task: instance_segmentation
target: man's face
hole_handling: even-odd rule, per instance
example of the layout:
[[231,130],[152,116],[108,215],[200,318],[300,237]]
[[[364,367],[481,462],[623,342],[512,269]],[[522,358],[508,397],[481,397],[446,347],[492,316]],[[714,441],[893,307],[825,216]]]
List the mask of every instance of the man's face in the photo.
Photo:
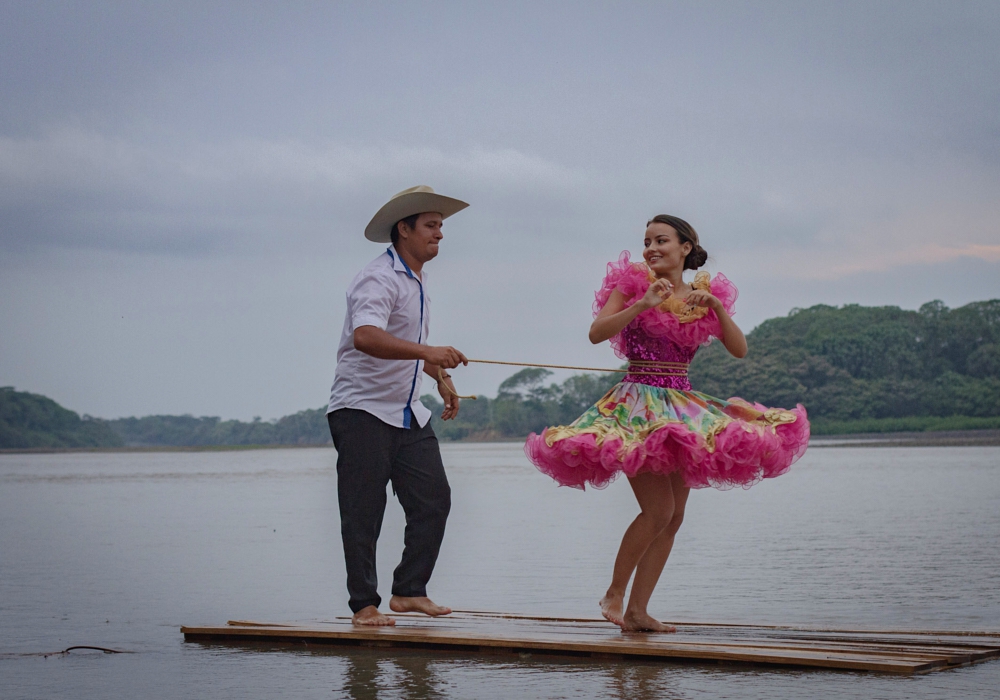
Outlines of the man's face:
[[441,214],[432,212],[420,213],[414,228],[410,229],[403,221],[399,227],[399,243],[406,251],[410,255],[423,263],[435,258],[439,251],[439,242],[443,238],[442,227],[443,220]]

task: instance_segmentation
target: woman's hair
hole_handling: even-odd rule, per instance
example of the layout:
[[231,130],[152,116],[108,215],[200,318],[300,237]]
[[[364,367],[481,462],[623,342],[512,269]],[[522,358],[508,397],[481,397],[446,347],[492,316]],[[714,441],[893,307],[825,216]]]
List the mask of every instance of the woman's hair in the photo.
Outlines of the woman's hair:
[[419,213],[404,218],[394,224],[390,232],[391,243],[394,245],[398,243],[399,233],[399,223],[405,223],[409,229],[414,229],[419,218],[420,214]]
[[685,257],[683,269],[695,270],[704,265],[707,260],[708,254],[700,245],[698,234],[690,224],[676,216],[661,214],[655,216],[647,222],[647,227],[653,223],[661,223],[673,227],[677,233],[681,243],[687,242],[692,244],[692,251]]

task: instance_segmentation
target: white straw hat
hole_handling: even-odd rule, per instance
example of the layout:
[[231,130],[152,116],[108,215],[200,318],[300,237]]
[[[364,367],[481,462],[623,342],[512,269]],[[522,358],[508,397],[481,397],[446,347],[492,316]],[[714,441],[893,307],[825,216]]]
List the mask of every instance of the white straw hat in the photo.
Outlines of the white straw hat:
[[371,241],[383,243],[391,241],[391,232],[394,225],[401,220],[412,215],[428,212],[440,213],[444,219],[469,206],[466,202],[435,193],[431,187],[421,185],[404,190],[393,196],[374,216],[365,229],[365,237]]

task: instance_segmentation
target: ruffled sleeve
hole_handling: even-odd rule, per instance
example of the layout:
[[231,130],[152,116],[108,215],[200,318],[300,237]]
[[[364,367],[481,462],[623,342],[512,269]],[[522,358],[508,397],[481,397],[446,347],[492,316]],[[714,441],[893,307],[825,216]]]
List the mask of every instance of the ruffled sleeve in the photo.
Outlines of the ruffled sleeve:
[[600,289],[596,291],[593,312],[595,317],[606,304],[610,297],[612,292],[616,290],[620,292],[628,299],[625,305],[629,305],[643,296],[650,283],[648,279],[648,268],[643,264],[630,262],[630,252],[624,250],[617,261],[609,263],[607,267],[607,272]]
[[735,315],[735,303],[738,297],[738,290],[734,284],[724,275],[720,272],[712,278],[710,287],[712,294],[718,298],[730,316]]
[[[674,314],[654,308],[640,313],[628,328],[637,327],[649,335],[658,338],[666,337],[684,347],[695,347],[709,344],[713,337],[722,337],[721,323],[714,311],[710,310],[704,317],[688,323],[681,323]],[[631,262],[629,251],[623,251],[618,260],[608,264],[607,273],[600,288],[595,294],[593,309],[595,317],[605,305],[616,289],[626,297],[625,307],[630,306],[644,295],[650,284],[648,268],[644,264]],[[720,272],[710,280],[710,292],[719,299],[730,316],[734,314],[738,291],[735,285]],[[619,357],[625,358],[624,343],[621,332],[611,339],[612,346]]]

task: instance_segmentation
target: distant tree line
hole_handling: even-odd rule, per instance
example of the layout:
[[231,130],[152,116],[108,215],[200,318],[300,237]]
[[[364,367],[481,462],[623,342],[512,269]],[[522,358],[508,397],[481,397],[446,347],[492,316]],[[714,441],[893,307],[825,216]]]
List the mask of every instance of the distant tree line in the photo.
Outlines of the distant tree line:
[[251,423],[234,420],[223,421],[217,417],[170,416],[166,415],[108,420],[79,415],[44,396],[17,391],[12,387],[2,387],[0,391],[0,449],[44,449],[128,447],[174,447],[326,444],[331,442],[324,408],[303,411],[272,421],[263,421],[256,417]]
[[768,405],[785,406],[804,403],[819,432],[857,432],[910,427],[922,429],[1000,427],[1000,341],[1000,299],[949,309],[940,301],[929,302],[914,312],[892,307],[832,306],[820,305],[761,323],[749,336],[751,354],[743,361],[732,359],[718,343],[698,355],[691,372],[692,384],[707,393],[722,396],[739,395]]
[[[789,407],[801,402],[807,407],[816,434],[951,429],[1000,428],[1000,299],[949,309],[938,300],[911,312],[894,307],[831,306],[819,305],[766,321],[748,334],[749,356],[741,361],[731,357],[718,342],[700,351],[690,369],[691,384],[698,390],[723,398],[738,396],[770,406]],[[310,445],[331,443],[324,408],[307,410],[272,421],[224,421],[217,417],[153,416],[104,420],[80,416],[44,396],[0,388],[0,449],[134,446]],[[496,397],[463,402],[458,418],[444,423],[437,418],[444,406],[438,398],[426,394],[421,400],[434,412],[434,429],[443,440],[488,440],[521,438],[548,425],[568,424],[604,394],[621,375],[575,375],[558,384],[545,382],[552,374],[541,368],[525,368],[503,381]]]
[[45,396],[17,391],[12,387],[1,387],[0,392],[0,449],[49,448],[86,448],[115,447],[124,445],[124,439],[110,427],[107,422],[87,416],[82,417]]
[[222,420],[218,417],[204,417],[160,415],[110,420],[108,424],[124,441],[127,446],[148,446],[281,445],[307,445],[332,443],[325,415],[326,408],[304,410],[273,421],[262,421],[259,417],[248,423],[236,420]]
[[545,387],[544,382],[553,373],[543,368],[526,368],[516,373],[501,383],[496,398],[480,397],[476,400],[462,401],[458,416],[452,421],[441,421],[439,417],[443,408],[443,401],[432,395],[423,395],[420,400],[433,412],[434,429],[440,438],[451,440],[471,439],[480,441],[522,437],[533,431],[537,432],[548,425],[561,425],[572,421],[608,391],[623,375],[609,373],[605,375],[583,374],[572,376],[560,384],[552,383]]
[[[786,317],[767,320],[748,334],[749,355],[742,360],[731,357],[720,342],[698,352],[689,372],[694,389],[723,398],[738,396],[769,406],[790,407],[802,402],[807,408],[816,434],[926,430],[1000,428],[1000,299],[974,303],[952,310],[937,300],[913,312],[894,307],[822,306],[794,310]],[[520,437],[549,425],[567,424],[601,396],[616,379],[581,374],[558,385],[543,386],[546,370],[528,369],[505,380],[495,400],[465,401],[456,421],[435,423],[435,429],[442,437],[479,439]],[[441,404],[428,396],[424,402]]]

